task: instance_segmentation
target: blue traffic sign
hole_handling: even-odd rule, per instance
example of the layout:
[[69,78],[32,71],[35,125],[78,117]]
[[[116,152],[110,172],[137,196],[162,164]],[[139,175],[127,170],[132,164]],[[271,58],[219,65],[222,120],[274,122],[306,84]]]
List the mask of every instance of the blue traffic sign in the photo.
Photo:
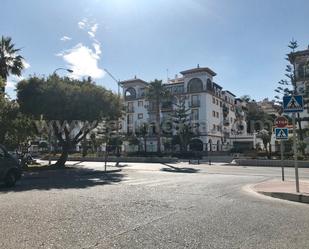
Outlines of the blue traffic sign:
[[288,138],[288,132],[289,134],[288,128],[275,128],[275,135],[277,140],[287,140]]
[[288,113],[301,112],[302,112],[304,108],[303,105],[303,96],[299,95],[294,95],[290,96],[284,96],[283,99],[283,106],[284,112]]

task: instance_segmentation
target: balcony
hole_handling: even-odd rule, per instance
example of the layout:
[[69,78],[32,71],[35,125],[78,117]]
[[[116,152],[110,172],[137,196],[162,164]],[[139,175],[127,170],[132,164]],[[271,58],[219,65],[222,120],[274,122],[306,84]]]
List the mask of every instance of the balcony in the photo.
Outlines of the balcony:
[[165,103],[163,103],[161,107],[161,111],[164,112],[169,112],[173,110],[173,104],[169,102]]
[[196,100],[189,102],[189,107],[191,108],[200,107],[200,100]]

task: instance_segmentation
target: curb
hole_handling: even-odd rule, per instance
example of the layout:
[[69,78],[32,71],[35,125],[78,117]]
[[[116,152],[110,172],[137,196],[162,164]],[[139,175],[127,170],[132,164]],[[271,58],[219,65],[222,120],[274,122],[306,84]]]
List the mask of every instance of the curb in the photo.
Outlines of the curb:
[[253,190],[260,194],[262,194],[271,197],[286,200],[290,201],[303,203],[308,204],[309,204],[309,196],[300,194],[287,193],[277,192],[270,192],[256,191],[253,187]]

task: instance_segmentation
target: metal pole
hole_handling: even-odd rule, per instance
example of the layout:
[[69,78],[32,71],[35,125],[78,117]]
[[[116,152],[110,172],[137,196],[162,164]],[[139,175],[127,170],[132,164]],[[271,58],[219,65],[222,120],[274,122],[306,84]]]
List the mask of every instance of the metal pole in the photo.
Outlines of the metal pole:
[[48,134],[49,140],[49,162],[48,164],[50,167],[51,163],[51,133],[49,130],[49,136]]
[[285,179],[285,175],[283,161],[284,157],[283,159],[284,155],[283,156],[284,152],[284,146],[283,142],[285,141],[281,140],[280,144],[281,152],[281,161],[282,175],[282,181],[286,180]]
[[296,191],[298,194],[300,190],[299,189],[299,178],[298,169],[297,154],[296,133],[296,129],[295,118],[296,114],[294,112],[292,116],[293,124],[293,142],[294,158],[295,175],[296,187]]

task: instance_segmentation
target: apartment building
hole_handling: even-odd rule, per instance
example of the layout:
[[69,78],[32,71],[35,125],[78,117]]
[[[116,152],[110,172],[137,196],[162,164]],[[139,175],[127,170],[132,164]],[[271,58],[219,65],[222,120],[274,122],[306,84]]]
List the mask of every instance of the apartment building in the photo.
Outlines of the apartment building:
[[[295,52],[288,55],[290,62],[295,65],[295,74],[297,90],[297,93],[303,95],[308,95],[309,89],[309,45],[307,49]],[[302,124],[304,128],[309,128],[309,112],[308,103],[307,105],[306,103],[304,112],[300,113],[300,117],[303,119]]]
[[[182,103],[189,109],[191,122],[198,125],[198,137],[194,138],[195,150],[204,151],[222,151],[230,149],[235,142],[244,144],[248,147],[254,147],[254,141],[253,136],[247,133],[244,112],[241,111],[241,105],[236,100],[236,96],[231,92],[225,89],[214,81],[216,73],[208,67],[198,67],[180,72],[181,77],[176,76],[164,84],[165,88],[172,94],[172,103],[168,105],[162,104],[161,109],[161,121],[163,122],[171,117],[172,112]],[[145,92],[149,83],[136,77],[135,78],[121,82],[126,110],[125,117],[122,124],[122,132],[127,133],[134,133],[138,127],[144,124],[152,124],[156,122],[156,118],[153,105],[145,98]],[[149,132],[147,139],[147,151],[157,151],[157,146],[156,139],[153,133]],[[166,138],[162,135],[162,146],[161,150],[164,151],[164,142]]]

